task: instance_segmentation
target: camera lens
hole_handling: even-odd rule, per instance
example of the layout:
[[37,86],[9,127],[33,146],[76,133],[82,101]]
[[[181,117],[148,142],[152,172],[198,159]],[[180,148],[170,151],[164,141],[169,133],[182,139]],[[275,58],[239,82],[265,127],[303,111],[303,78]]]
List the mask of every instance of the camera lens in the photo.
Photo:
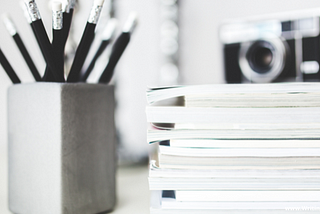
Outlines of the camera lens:
[[259,72],[260,74],[261,71],[268,70],[272,61],[273,57],[272,51],[270,49],[264,48],[260,48],[258,49],[257,49],[255,54],[253,55],[252,60],[252,64],[257,68],[257,72]]
[[258,42],[254,43],[248,51],[247,55],[247,59],[251,68],[256,72],[262,74],[268,72],[272,66],[273,58],[273,54],[274,50],[273,46],[269,43],[265,41],[256,41]]
[[249,42],[245,42],[241,44],[239,56],[239,63],[242,73],[246,79],[252,82],[271,82],[277,78],[282,72],[284,68],[286,60],[288,56],[287,52],[287,45],[285,41],[278,37],[274,36],[270,37],[262,38],[258,40]]

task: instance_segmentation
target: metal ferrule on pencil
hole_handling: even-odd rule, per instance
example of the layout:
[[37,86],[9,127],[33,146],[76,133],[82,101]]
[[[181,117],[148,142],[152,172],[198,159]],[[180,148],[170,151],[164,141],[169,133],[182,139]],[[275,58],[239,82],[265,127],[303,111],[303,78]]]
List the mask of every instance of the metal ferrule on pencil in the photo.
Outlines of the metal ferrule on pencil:
[[69,0],[69,10],[72,9],[74,9],[75,8],[76,0]]
[[20,5],[23,11],[25,17],[28,23],[31,24],[32,21],[29,14],[28,9],[24,1],[20,1]]
[[54,30],[61,30],[63,27],[63,15],[62,10],[60,11],[53,11],[52,14],[52,26]]
[[3,17],[3,21],[6,27],[6,28],[11,36],[13,36],[17,34],[17,31],[15,26],[11,20],[10,19],[10,18],[5,15]]
[[32,21],[33,22],[41,19],[41,18],[37,5],[34,0],[28,0],[30,1],[26,1],[26,5],[29,13],[29,15]]
[[103,6],[94,6],[91,10],[88,20],[88,23],[97,24],[99,18],[101,13],[102,7]]

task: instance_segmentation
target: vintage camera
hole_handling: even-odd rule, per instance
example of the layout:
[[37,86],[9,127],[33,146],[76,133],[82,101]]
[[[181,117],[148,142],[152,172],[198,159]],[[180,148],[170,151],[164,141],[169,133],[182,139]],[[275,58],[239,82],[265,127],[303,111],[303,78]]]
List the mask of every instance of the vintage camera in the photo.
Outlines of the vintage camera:
[[223,46],[225,73],[227,83],[243,83],[248,82],[259,83],[291,81],[320,81],[319,69],[320,57],[320,46],[319,25],[320,9],[313,9],[302,11],[285,13],[228,22],[222,25],[219,32]]

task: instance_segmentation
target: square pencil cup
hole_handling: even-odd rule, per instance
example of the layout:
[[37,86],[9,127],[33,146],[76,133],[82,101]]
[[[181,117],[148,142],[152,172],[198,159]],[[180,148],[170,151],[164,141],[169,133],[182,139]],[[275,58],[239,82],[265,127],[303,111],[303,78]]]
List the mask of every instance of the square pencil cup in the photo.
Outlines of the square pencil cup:
[[113,209],[115,204],[115,137],[114,114],[114,87],[100,84],[33,83],[33,84],[21,84],[10,87],[8,93],[9,175],[9,209],[16,214],[86,214],[105,213]]

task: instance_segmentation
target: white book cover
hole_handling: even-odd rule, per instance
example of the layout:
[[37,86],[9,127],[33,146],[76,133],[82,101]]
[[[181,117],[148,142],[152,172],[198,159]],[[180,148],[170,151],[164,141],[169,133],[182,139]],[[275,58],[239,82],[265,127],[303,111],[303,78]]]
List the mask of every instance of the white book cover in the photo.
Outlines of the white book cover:
[[202,85],[178,86],[167,87],[157,88],[149,88],[147,91],[147,100],[149,104],[159,101],[180,96],[193,95],[195,96],[207,94],[213,95],[222,96],[233,94],[241,95],[244,94],[248,94],[251,96],[255,96],[261,94],[268,96],[272,95],[289,96],[293,94],[312,94],[318,97],[320,92],[320,83],[269,83],[267,84],[224,84]]
[[[260,201],[204,201],[179,201],[174,197],[163,197],[163,191],[151,191],[151,213],[193,213],[256,213],[275,213],[279,214],[288,213],[288,211],[292,211],[295,210],[295,213],[304,214],[319,210],[319,201]],[[308,211],[304,211],[308,208]]]
[[289,207],[318,207],[320,202],[296,202],[298,201],[290,202],[283,201],[277,202],[279,201],[273,202],[195,202],[191,201],[185,202],[178,201],[172,198],[162,198],[161,203],[162,204],[161,208],[164,209],[200,209],[200,210],[204,209],[219,210],[258,210],[256,211],[263,210],[282,210],[289,209]]
[[196,157],[316,157],[320,157],[320,148],[225,148],[191,148],[177,147],[165,146],[159,145],[159,154],[162,155],[185,156]]
[[254,169],[259,170],[276,169],[280,170],[285,169],[320,169],[320,156],[314,157],[258,157],[210,157],[180,156],[161,154],[158,155],[159,161],[159,167],[163,168],[180,169],[223,169],[227,170],[238,169]]
[[229,124],[268,124],[283,124],[285,129],[286,123],[290,128],[290,125],[295,124],[302,129],[306,125],[311,126],[311,124],[319,125],[320,117],[320,107],[283,108],[193,108],[173,106],[174,107],[164,106],[147,106],[146,110],[147,122],[154,123],[191,123],[198,124],[196,123]]
[[151,123],[151,125],[159,129],[185,129],[212,130],[217,129],[221,130],[225,129],[234,130],[274,130],[285,129],[289,130],[312,129],[320,129],[320,124],[319,122],[309,123],[303,123],[305,122],[297,123],[279,123],[275,121],[276,122],[265,123],[261,123],[257,121],[254,123],[248,123],[248,122],[244,120],[239,123],[232,122],[222,123],[214,123],[210,122],[202,123],[196,123],[192,122],[184,123],[175,123],[168,127],[168,123]]
[[182,139],[184,140],[176,139],[171,139],[170,142],[170,147],[185,147],[194,148],[192,147],[201,148],[320,148],[320,140],[222,140],[200,139]]
[[149,177],[149,186],[150,190],[320,190],[320,183],[319,178],[307,178],[309,177],[301,178],[238,178],[235,174],[234,178],[178,178],[165,178]]
[[283,179],[303,179],[307,178],[318,179],[320,176],[320,169],[295,169],[273,170],[265,170],[261,169],[257,170],[253,169],[238,169],[234,170],[220,169],[202,169],[198,168],[192,169],[177,169],[163,168],[159,167],[155,160],[151,160],[149,167],[149,177],[154,178],[191,178],[198,179],[203,178],[232,179],[230,178],[246,179],[250,178],[255,179],[269,178],[270,179],[276,178]]
[[307,201],[320,202],[320,191],[198,191],[177,190],[175,193],[175,197],[177,201],[220,201],[233,202],[231,201],[240,202],[263,202],[261,201],[269,202],[284,201],[289,202],[302,201],[300,202]]
[[259,94],[245,93],[247,94],[234,94],[209,94],[187,95],[184,98],[186,107],[195,107],[218,108],[242,108],[247,107],[256,108],[269,107],[267,108],[290,107],[320,107],[320,93],[298,93],[278,94],[274,93],[264,94],[263,93]]
[[219,140],[274,140],[299,140],[303,139],[314,140],[320,140],[320,133],[318,129],[296,130],[234,130],[187,130],[183,129],[161,130],[155,130],[149,129],[147,135],[147,142],[151,143],[168,140],[185,139],[196,139]]

